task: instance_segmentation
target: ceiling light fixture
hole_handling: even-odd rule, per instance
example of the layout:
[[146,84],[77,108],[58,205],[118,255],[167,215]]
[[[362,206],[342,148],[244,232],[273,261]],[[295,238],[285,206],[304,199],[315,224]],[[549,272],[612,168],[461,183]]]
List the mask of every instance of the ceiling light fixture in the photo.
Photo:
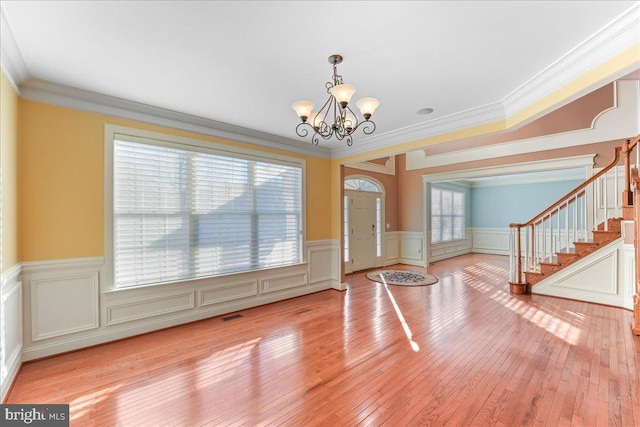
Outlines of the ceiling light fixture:
[[311,139],[312,145],[317,145],[320,139],[328,140],[334,136],[339,140],[346,139],[347,145],[352,146],[352,134],[362,125],[363,134],[369,135],[375,131],[377,125],[369,119],[379,105],[379,101],[373,98],[361,98],[356,104],[365,120],[359,120],[348,105],[356,89],[351,85],[343,83],[342,76],[337,74],[337,67],[343,60],[342,55],[332,55],[327,59],[333,66],[333,81],[325,84],[329,97],[319,112],[313,113],[314,104],[309,101],[299,101],[293,104],[293,108],[302,121],[296,128],[296,133],[301,137],[306,137],[309,133],[308,126],[314,131]]

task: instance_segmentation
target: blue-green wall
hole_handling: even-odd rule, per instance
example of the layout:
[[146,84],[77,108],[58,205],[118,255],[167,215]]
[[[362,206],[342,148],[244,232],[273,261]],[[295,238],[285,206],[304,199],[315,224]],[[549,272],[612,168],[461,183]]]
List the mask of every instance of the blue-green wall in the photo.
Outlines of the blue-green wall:
[[477,187],[471,188],[471,210],[471,222],[466,225],[473,227],[500,228],[508,228],[510,223],[522,223],[526,222],[583,182],[582,180],[573,180],[569,181],[562,181],[526,184]]

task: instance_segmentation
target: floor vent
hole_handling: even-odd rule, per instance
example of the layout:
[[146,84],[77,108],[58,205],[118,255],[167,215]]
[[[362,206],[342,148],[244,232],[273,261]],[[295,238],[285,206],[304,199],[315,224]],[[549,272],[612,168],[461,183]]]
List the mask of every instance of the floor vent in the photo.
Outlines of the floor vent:
[[232,314],[234,315],[227,316],[222,318],[222,320],[226,322],[227,321],[233,320],[239,318],[241,318],[244,317],[240,314]]

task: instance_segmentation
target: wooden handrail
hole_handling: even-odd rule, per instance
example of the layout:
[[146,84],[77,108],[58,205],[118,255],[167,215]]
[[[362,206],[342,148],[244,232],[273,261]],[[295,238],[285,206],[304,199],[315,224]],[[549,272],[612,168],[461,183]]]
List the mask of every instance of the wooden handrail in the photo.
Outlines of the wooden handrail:
[[[547,255],[553,256],[554,251],[559,254],[557,247],[565,239],[567,253],[571,252],[569,221],[569,206],[574,204],[573,215],[573,236],[575,245],[579,240],[578,233],[584,233],[585,239],[588,234],[587,222],[590,221],[585,211],[584,223],[580,226],[577,216],[577,209],[587,210],[587,192],[603,176],[606,184],[607,174],[620,163],[621,154],[624,154],[624,189],[620,206],[617,194],[614,209],[614,216],[620,210],[624,219],[630,216],[630,208],[635,207],[636,226],[640,226],[640,180],[637,169],[631,167],[630,154],[634,148],[640,149],[640,134],[634,138],[625,140],[621,146],[615,147],[612,161],[602,169],[525,223],[518,224],[514,223],[510,224],[510,232],[516,239],[510,247],[511,266],[510,289],[512,293],[527,292],[527,273],[543,273],[543,261]],[[633,309],[637,312],[636,330],[640,335],[640,267],[637,266],[637,290]],[[607,226],[610,218],[607,203],[607,191],[605,186],[604,191],[604,231],[608,230]],[[524,228],[527,241],[524,257],[522,251],[522,232]],[[565,216],[565,224],[564,237],[561,236],[561,211]],[[557,231],[554,232],[553,215],[557,215]],[[597,211],[594,206],[592,222],[597,222]],[[631,182],[635,183],[636,189],[635,194],[631,191]],[[616,171],[615,186],[618,192],[618,179]],[[537,242],[537,233],[542,241],[541,246]],[[540,280],[532,275],[533,284]],[[548,224],[548,237],[545,229],[545,224]],[[636,257],[640,266],[640,256]]]
[[631,168],[630,154],[633,150],[638,144],[640,140],[640,134],[635,139],[631,140],[631,139],[626,140],[626,141],[622,148],[622,152],[624,155],[624,190],[622,195],[623,199],[624,206],[629,207],[633,206],[633,185],[630,174]]
[[[615,147],[614,158],[610,164],[600,171],[588,179],[571,191],[530,220],[528,222],[520,224],[511,224],[511,226],[518,226],[522,227],[532,225],[552,211],[558,206],[565,202],[565,200],[574,195],[605,174],[614,167],[616,166],[619,160],[622,147]],[[636,139],[636,143],[640,136]]]

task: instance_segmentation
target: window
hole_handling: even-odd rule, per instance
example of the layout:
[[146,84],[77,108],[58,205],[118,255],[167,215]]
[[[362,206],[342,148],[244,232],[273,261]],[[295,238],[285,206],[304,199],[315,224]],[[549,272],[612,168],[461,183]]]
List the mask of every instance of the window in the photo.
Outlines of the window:
[[350,259],[349,250],[350,238],[349,240],[350,235],[349,214],[350,214],[349,209],[349,197],[345,195],[343,199],[344,209],[343,215],[344,215],[343,233],[344,241],[344,262],[348,262]]
[[115,134],[113,142],[113,169],[112,232],[113,280],[117,288],[161,283],[301,263],[302,229],[302,167],[300,163],[253,157],[246,154],[219,151],[205,147],[158,141]]
[[431,192],[431,243],[438,243],[462,239],[465,239],[465,193],[461,191],[450,190],[432,187]]
[[349,178],[344,181],[344,190],[351,190],[371,192],[382,192],[384,191],[380,184],[375,182],[370,179],[364,178]]
[[382,199],[378,197],[376,200],[376,257],[382,257],[382,232],[383,228],[382,221]]

